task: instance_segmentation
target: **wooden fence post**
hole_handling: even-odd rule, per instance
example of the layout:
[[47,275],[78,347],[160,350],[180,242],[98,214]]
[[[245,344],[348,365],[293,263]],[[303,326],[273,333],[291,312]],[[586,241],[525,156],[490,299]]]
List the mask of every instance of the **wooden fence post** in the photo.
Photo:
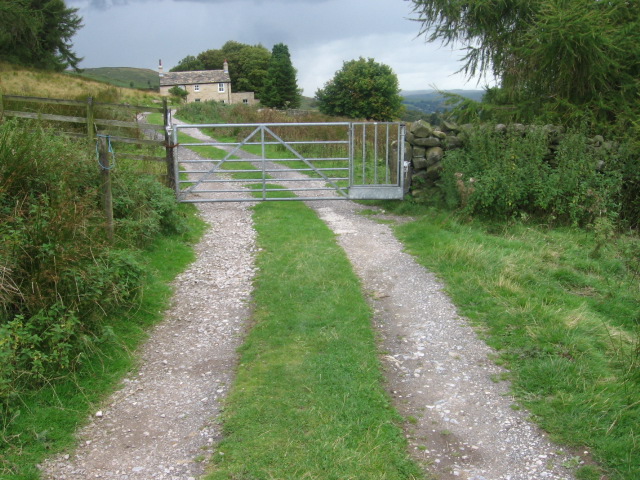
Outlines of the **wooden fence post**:
[[87,97],[87,113],[86,117],[87,127],[87,135],[90,140],[95,140],[94,117],[94,112],[93,97]]
[[106,223],[105,227],[108,240],[113,243],[114,235],[113,202],[112,199],[112,189],[110,172],[112,166],[109,157],[109,149],[106,138],[101,136],[98,140],[98,156],[102,179],[103,201],[103,205],[105,213]]
[[169,127],[171,126],[170,119],[170,111],[168,107],[167,99],[163,97],[163,118],[165,141],[166,161],[167,183],[168,187],[174,190],[176,189],[177,179],[175,178],[174,159],[174,148],[172,145],[173,140],[169,132]]

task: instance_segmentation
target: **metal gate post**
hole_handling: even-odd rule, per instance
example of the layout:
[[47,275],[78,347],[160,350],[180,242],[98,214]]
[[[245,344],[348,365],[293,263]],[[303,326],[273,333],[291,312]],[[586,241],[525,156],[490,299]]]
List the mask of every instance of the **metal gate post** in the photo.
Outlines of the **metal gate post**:
[[163,100],[163,117],[164,133],[165,153],[166,171],[167,179],[166,184],[169,188],[174,189],[176,188],[176,178],[174,174],[174,155],[175,153],[171,141],[171,116],[166,97]]
[[409,164],[405,165],[405,148],[406,128],[406,124],[399,124],[398,147],[398,154],[397,167],[398,175],[400,175],[400,183],[401,191],[405,193],[405,178],[408,171]]
[[349,160],[349,186],[353,185],[355,180],[355,166],[354,168],[355,160],[354,142],[355,136],[355,127],[353,123],[350,123],[348,127],[349,153],[348,152]]
[[367,153],[366,144],[367,124],[361,124],[362,128],[362,181],[362,185],[366,185],[366,165]]
[[378,128],[378,123],[373,123],[374,129],[374,184],[378,184]]
[[265,133],[265,127],[263,124],[261,127],[261,152],[262,182],[262,200],[266,200],[266,162],[267,154],[266,156]]

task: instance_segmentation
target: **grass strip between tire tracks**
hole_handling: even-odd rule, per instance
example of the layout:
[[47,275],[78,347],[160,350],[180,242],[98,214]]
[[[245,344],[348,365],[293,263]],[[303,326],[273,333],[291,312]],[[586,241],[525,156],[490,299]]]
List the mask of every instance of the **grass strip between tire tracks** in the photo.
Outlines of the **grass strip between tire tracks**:
[[392,407],[383,387],[370,311],[361,291],[359,282],[344,253],[336,243],[334,235],[310,208],[299,202],[259,203],[254,215],[261,252],[258,259],[259,271],[255,283],[253,326],[240,352],[241,357],[235,384],[226,402],[224,418],[224,437],[215,456],[208,480],[233,479],[407,479],[422,478],[420,471],[407,455],[406,442],[399,424],[402,420]]

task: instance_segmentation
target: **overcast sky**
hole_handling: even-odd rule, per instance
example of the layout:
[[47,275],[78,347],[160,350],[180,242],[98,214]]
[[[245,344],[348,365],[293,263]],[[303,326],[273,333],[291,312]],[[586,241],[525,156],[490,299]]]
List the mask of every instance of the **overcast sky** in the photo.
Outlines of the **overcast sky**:
[[402,90],[441,89],[473,89],[485,87],[487,81],[468,80],[461,74],[453,74],[461,67],[460,58],[464,52],[435,44],[427,44],[423,37],[418,37],[419,23],[410,20],[412,2],[405,0],[66,0],[69,7],[78,8],[84,25],[73,38],[74,51],[85,60],[79,65],[84,68],[101,67],[132,67],[156,69],[161,58],[166,72],[187,55],[196,55],[208,49],[219,49],[228,39],[251,45],[261,44],[270,50],[277,42],[289,46],[293,64],[298,73],[298,84],[307,96],[312,96],[342,68],[343,62],[364,57],[390,66],[397,75]]

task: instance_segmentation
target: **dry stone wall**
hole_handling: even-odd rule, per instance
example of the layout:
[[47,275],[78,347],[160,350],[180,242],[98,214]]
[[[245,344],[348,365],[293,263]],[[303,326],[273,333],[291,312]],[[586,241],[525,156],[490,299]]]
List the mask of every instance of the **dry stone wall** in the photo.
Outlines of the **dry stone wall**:
[[[408,125],[405,142],[405,160],[410,166],[410,194],[414,197],[419,198],[436,193],[443,168],[444,152],[463,147],[473,125],[459,125],[446,121],[438,128],[432,126],[426,121],[420,120]],[[564,133],[564,128],[547,124],[542,127],[535,127],[518,124],[507,125],[498,124],[494,127],[497,132],[506,133],[510,131],[525,134],[530,128],[542,128],[546,131],[549,144],[549,160],[551,161]],[[601,158],[596,168],[601,169],[604,165],[607,157],[615,148],[614,142],[606,142],[601,135],[597,135],[587,140],[588,147],[593,149]]]
[[411,194],[415,197],[420,197],[437,188],[437,184],[443,168],[444,151],[462,147],[464,143],[461,128],[454,124],[445,122],[438,130],[422,119],[411,124],[406,132],[405,159],[410,164]]

